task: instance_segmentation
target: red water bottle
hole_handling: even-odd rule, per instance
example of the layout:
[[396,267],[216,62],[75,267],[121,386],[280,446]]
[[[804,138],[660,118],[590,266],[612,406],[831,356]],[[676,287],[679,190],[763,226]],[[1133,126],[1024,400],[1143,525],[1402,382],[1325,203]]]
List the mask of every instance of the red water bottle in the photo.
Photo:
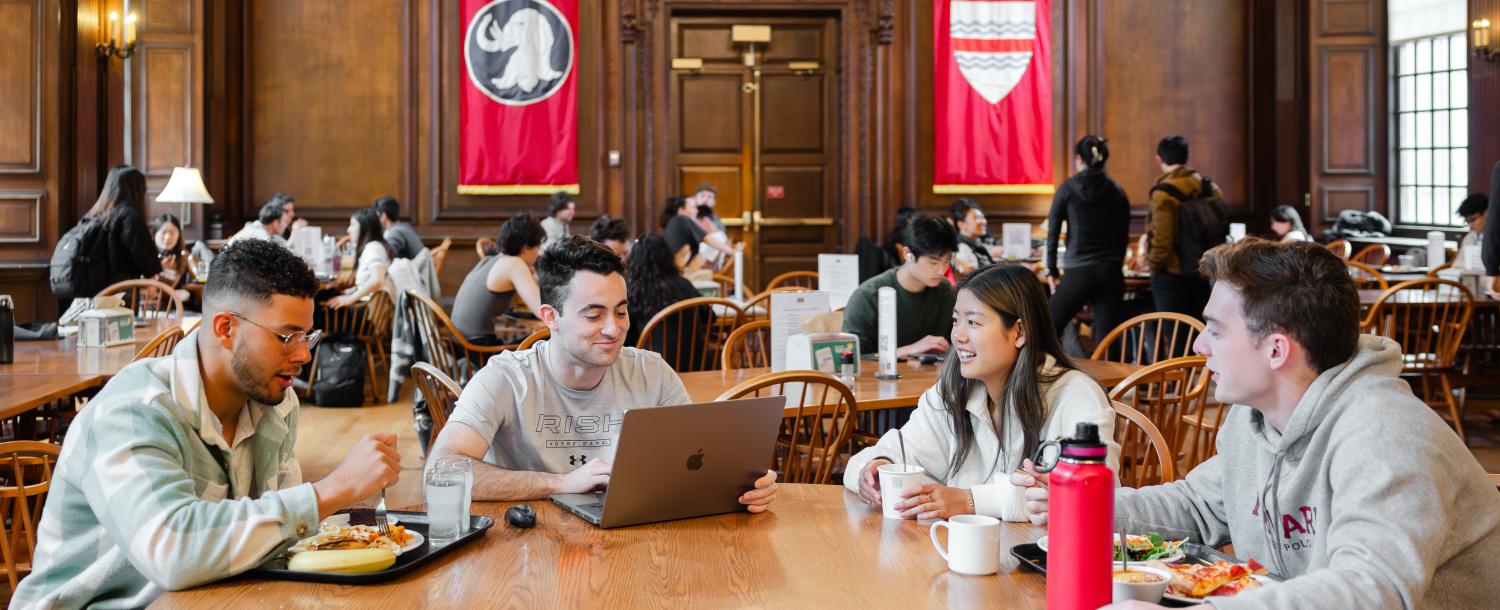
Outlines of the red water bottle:
[[[1112,602],[1111,572],[1113,558],[1112,541],[1115,476],[1106,463],[1107,447],[1100,439],[1097,425],[1093,423],[1078,423],[1074,437],[1046,443],[1039,447],[1034,462],[1039,472],[1050,472],[1046,600],[1047,610],[1094,610]],[[1059,447],[1055,463],[1045,464],[1044,454],[1048,447]]]

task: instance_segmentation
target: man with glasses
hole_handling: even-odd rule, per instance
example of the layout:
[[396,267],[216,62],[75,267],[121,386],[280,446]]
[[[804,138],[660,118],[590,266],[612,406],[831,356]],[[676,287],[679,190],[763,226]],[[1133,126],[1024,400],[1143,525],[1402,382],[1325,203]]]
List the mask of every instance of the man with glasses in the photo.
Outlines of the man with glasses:
[[133,363],[116,375],[78,415],[66,435],[40,525],[32,573],[19,586],[12,601],[19,607],[144,607],[163,592],[196,586],[244,572],[279,554],[297,540],[317,533],[320,520],[397,482],[400,468],[394,433],[373,433],[361,439],[327,478],[305,483],[294,451],[299,401],[289,389],[321,335],[311,327],[318,283],[309,267],[291,252],[267,240],[245,240],[226,247],[214,261],[204,293],[204,322],[167,356]]
[[957,233],[947,221],[933,216],[924,216],[914,220],[906,227],[902,241],[905,250],[903,264],[867,280],[851,295],[846,306],[842,329],[859,337],[861,351],[875,354],[878,344],[878,289],[892,286],[896,290],[897,356],[902,358],[924,354],[943,354],[949,350],[948,336],[952,326],[952,312],[956,295],[945,276],[959,243]]
[[[1229,411],[1217,437],[1216,454],[1174,483],[1115,492],[1115,521],[1133,533],[1157,532],[1167,539],[1187,538],[1213,548],[1232,543],[1236,557],[1263,563],[1281,582],[1244,591],[1233,597],[1210,597],[1215,608],[1493,608],[1500,591],[1500,494],[1458,435],[1400,380],[1402,348],[1390,339],[1359,333],[1359,296],[1343,262],[1324,247],[1306,242],[1272,242],[1253,238],[1210,250],[1201,260],[1202,273],[1214,283],[1204,314],[1206,329],[1194,343],[1215,383],[1214,396]],[[1045,523],[1047,514],[1046,476],[1013,473],[1011,483],[1024,488],[1033,522]],[[1120,607],[1152,607],[1138,601]]]

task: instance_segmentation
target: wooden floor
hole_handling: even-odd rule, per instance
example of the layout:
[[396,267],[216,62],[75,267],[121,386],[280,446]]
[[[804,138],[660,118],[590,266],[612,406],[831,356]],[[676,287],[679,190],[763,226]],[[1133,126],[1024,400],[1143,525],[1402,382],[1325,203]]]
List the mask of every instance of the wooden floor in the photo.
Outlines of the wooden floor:
[[[379,431],[394,432],[398,435],[398,448],[402,456],[402,473],[400,482],[387,492],[387,503],[391,508],[420,503],[422,499],[421,469],[422,465],[421,451],[412,424],[409,390],[400,402],[355,408],[323,408],[306,405],[302,407],[296,451],[301,463],[306,480],[315,481],[327,475],[336,467],[349,447],[366,433]],[[1472,450],[1487,472],[1500,473],[1500,399],[1470,400],[1469,414],[1465,422]]]

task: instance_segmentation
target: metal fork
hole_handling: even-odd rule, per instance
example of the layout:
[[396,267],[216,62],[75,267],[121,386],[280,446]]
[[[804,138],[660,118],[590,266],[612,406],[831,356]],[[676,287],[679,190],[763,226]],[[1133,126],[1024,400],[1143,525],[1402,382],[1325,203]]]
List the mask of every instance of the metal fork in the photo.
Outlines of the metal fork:
[[375,518],[376,526],[382,536],[389,537],[391,533],[388,522],[386,504],[385,489],[382,488],[380,494],[380,501],[375,510]]

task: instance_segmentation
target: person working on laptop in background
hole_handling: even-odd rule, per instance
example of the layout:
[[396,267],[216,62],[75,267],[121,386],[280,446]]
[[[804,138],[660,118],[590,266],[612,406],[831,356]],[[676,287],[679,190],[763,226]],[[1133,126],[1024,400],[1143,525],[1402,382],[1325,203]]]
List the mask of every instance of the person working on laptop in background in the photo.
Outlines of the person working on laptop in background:
[[[1115,491],[1115,521],[1131,532],[1158,532],[1168,539],[1188,538],[1211,547],[1232,544],[1237,558],[1258,560],[1284,581],[1210,600],[1215,608],[1490,608],[1500,594],[1500,494],[1457,434],[1413,393],[1401,376],[1403,354],[1396,341],[1359,332],[1359,298],[1343,261],[1326,248],[1309,242],[1272,242],[1252,238],[1208,251],[1200,268],[1214,283],[1205,311],[1206,330],[1193,345],[1215,380],[1215,398],[1230,409],[1216,441],[1217,454],[1190,471],[1182,480],[1138,489],[1120,488]],[[1033,523],[1046,523],[1048,512],[1047,476],[1028,473],[1011,474],[1011,483],[1024,488]],[[1156,607],[1131,601],[1125,608]]]
[[957,232],[945,220],[932,216],[924,216],[915,219],[906,227],[902,244],[905,250],[903,264],[863,282],[848,300],[842,326],[842,331],[858,335],[863,353],[876,353],[878,344],[878,289],[888,286],[894,287],[896,294],[896,332],[897,358],[928,354],[944,354],[950,349],[948,339],[953,323],[952,313],[956,297],[955,289],[946,281],[945,273],[959,244]]
[[[463,456],[475,460],[473,494],[475,500],[512,501],[547,498],[551,494],[588,492],[607,488],[624,408],[687,404],[690,399],[680,379],[658,354],[623,346],[629,326],[623,263],[610,249],[584,236],[571,236],[549,247],[536,262],[542,305],[537,313],[552,335],[526,351],[497,353],[464,389],[432,452],[432,457]],[[769,472],[738,500],[752,512],[763,512],[774,499],[778,489],[775,472]]]

